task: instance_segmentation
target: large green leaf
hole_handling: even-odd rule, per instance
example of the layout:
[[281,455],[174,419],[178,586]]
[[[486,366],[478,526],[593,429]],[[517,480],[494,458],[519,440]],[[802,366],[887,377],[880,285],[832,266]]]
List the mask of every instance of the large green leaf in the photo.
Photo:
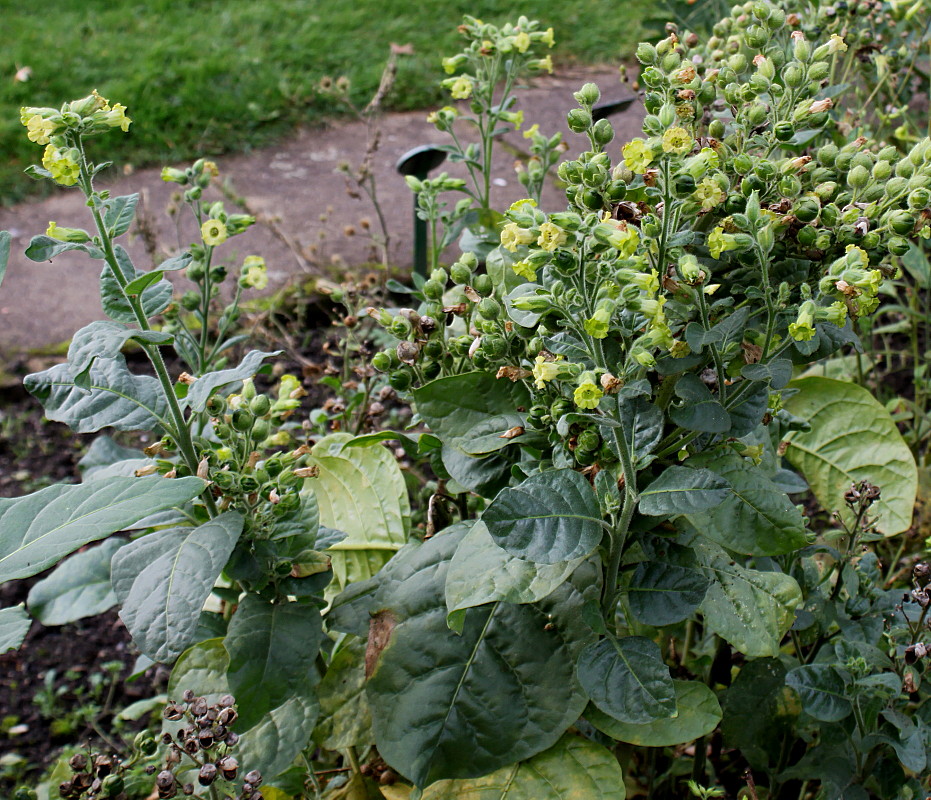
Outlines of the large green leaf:
[[180,700],[184,691],[188,689],[201,696],[213,695],[218,697],[229,692],[229,688],[226,674],[229,658],[221,637],[202,641],[186,650],[178,659],[171,671],[168,687],[169,698]]
[[601,711],[592,704],[585,711],[585,718],[602,732],[617,740],[640,746],[656,747],[671,746],[690,742],[713,731],[722,718],[720,706],[715,695],[709,687],[698,681],[688,681],[674,680],[677,713],[675,717],[659,719],[640,724],[622,722]]
[[837,722],[849,716],[853,710],[853,705],[846,695],[844,678],[832,664],[811,664],[798,667],[788,672],[786,676],[786,685],[797,691],[805,712],[815,719],[825,722]]
[[486,498],[491,499],[509,483],[511,463],[501,451],[484,457],[474,457],[451,445],[443,445],[441,451],[442,466],[454,481],[467,490]]
[[208,399],[216,391],[231,384],[239,383],[248,378],[252,378],[262,367],[265,360],[277,355],[282,351],[266,352],[254,350],[246,354],[236,367],[208,373],[199,377],[190,387],[186,399],[193,411],[200,412],[204,410]]
[[786,457],[805,477],[822,506],[829,510],[839,509],[850,522],[849,513],[843,502],[843,495],[853,482],[867,480],[880,487],[882,494],[870,511],[878,517],[878,529],[888,535],[898,534],[911,526],[918,481],[917,469],[913,456],[888,412],[867,390],[855,384],[818,377],[809,377],[789,384],[799,392],[786,400],[785,409],[808,422],[812,428],[807,432],[796,431],[789,434]]
[[227,512],[195,528],[176,528],[158,531],[131,542],[117,552],[112,561],[112,585],[122,607],[120,616],[140,650],[155,661],[171,662],[193,643],[201,610],[241,533],[244,520],[237,512]]
[[31,625],[31,621],[22,604],[12,607],[0,609],[0,656],[11,650],[19,648],[29,631]]
[[382,446],[362,447],[344,447],[353,438],[350,434],[337,433],[324,438],[312,450],[310,464],[319,468],[318,476],[305,480],[304,491],[316,494],[321,525],[347,533],[346,538],[327,549],[338,587],[343,588],[349,583],[370,578],[407,542],[410,520],[410,507],[404,477],[391,452]]
[[269,782],[290,766],[296,757],[307,745],[319,714],[319,707],[315,697],[297,695],[289,698],[285,703],[267,713],[257,725],[241,732],[241,738],[236,748],[236,754],[240,762],[260,771]]
[[575,662],[581,649],[593,638],[582,617],[584,603],[594,601],[599,591],[596,568],[584,562],[571,580],[540,602],[517,605],[500,602],[468,610],[461,636],[447,629],[444,591],[448,564],[467,527],[455,526],[420,545],[410,545],[386,566],[372,610],[377,610],[369,637],[369,662],[374,670],[367,687],[378,751],[396,769],[422,787],[444,778],[467,778],[483,775],[549,748],[578,716],[586,701],[575,675]]
[[519,485],[502,490],[485,512],[482,518],[493,540],[511,555],[540,564],[553,564],[586,557],[593,552],[600,542],[603,534],[602,517],[597,497],[585,477],[572,469],[558,469],[532,475]]
[[782,573],[757,571],[740,566],[722,549],[710,543],[696,543],[696,551],[711,581],[701,606],[706,625],[744,654],[753,657],[777,656],[781,640],[792,624],[795,610],[802,602],[801,590],[795,579]]
[[619,721],[638,724],[675,716],[676,712],[675,691],[669,669],[663,661],[658,644],[644,637],[630,636],[615,640],[606,638],[591,644],[583,650],[578,663],[577,677],[594,705]]
[[802,514],[784,493],[764,475],[762,470],[736,454],[708,459],[707,463],[711,470],[726,480],[732,489],[717,506],[688,514],[689,521],[707,538],[735,552],[756,555],[775,555],[791,552],[807,545],[806,530]]
[[486,454],[506,447],[512,440],[501,437],[508,429],[525,425],[525,413],[516,411],[518,407],[528,408],[530,404],[529,394],[524,384],[504,379],[496,379],[491,373],[482,371],[446,377],[432,381],[413,393],[417,411],[433,432],[446,444],[451,445],[470,455]]
[[596,800],[624,800],[626,793],[622,772],[615,756],[603,746],[574,735],[566,734],[554,746],[526,761],[504,767],[486,776],[474,779],[446,780],[434,784],[423,792],[422,800]]
[[110,198],[104,202],[104,224],[114,238],[122,235],[128,231],[134,218],[139,196],[138,192],[130,195],[120,196]]
[[708,578],[698,566],[674,563],[664,560],[650,560],[638,563],[627,589],[627,599],[632,613],[640,623],[659,627],[676,623],[690,617],[702,602],[709,584]]
[[146,478],[115,478],[106,482],[75,485],[58,484],[24,497],[0,500],[0,583],[31,576],[43,571],[83,545],[106,537],[155,512],[185,503],[203,490],[204,482],[194,477],[170,480],[153,476]]
[[43,372],[27,375],[24,381],[25,388],[41,402],[49,419],[66,424],[77,433],[89,433],[108,427],[124,431],[147,430],[158,427],[166,428],[171,425],[167,402],[157,379],[150,376],[138,376],[131,373],[122,356],[96,360],[89,372],[87,386],[77,386],[75,369],[68,364],[57,365]]
[[[642,397],[629,398],[618,395],[618,418],[621,424],[621,434],[626,441],[636,466],[647,462],[647,458],[663,438],[664,417],[660,408]],[[612,441],[610,436],[607,441]]]
[[62,625],[106,611],[118,602],[111,586],[110,565],[113,554],[125,544],[124,540],[112,537],[99,545],[72,556],[65,560],[47,577],[35,584],[30,591],[27,600],[30,611],[45,625]]
[[641,513],[652,516],[687,514],[707,510],[725,501],[731,494],[730,485],[725,479],[707,469],[695,469],[679,466],[670,466],[640,494],[639,509]]
[[445,595],[451,626],[458,628],[464,618],[464,614],[455,614],[468,608],[499,600],[512,603],[534,602],[547,596],[566,580],[583,560],[579,559],[551,564],[538,564],[516,558],[495,544],[483,522],[478,520],[465,536],[457,548],[449,565],[445,588]]
[[104,253],[91,243],[86,244],[63,242],[45,235],[37,235],[32,238],[25,252],[26,257],[33,261],[38,262],[48,261],[64,252],[75,251],[83,252],[94,258],[102,258]]
[[366,746],[374,741],[372,730],[371,714],[365,694],[365,659],[366,641],[357,637],[353,637],[344,642],[330,662],[326,672],[317,689],[320,705],[321,719],[313,737],[322,747],[329,750],[341,750],[349,747]]
[[315,675],[315,663],[323,637],[322,622],[317,605],[291,602],[272,604],[260,596],[249,594],[241,601],[230,623],[225,643],[229,656],[228,679],[231,692],[236,697],[241,726],[248,728],[256,724],[267,714],[294,696],[306,697],[311,694]]
[[130,328],[120,323],[111,321],[95,321],[77,331],[74,336],[68,350],[68,362],[76,384],[85,390],[90,388],[89,370],[97,358],[108,359],[118,358],[127,341],[132,340],[145,343],[164,344],[171,341],[173,337],[169,334],[157,331],[146,331]]

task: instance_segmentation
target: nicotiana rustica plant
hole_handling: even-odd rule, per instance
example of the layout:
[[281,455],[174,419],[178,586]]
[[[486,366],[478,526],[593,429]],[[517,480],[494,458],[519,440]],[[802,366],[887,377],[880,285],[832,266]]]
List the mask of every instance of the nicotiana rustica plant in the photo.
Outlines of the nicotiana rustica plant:
[[[173,334],[148,322],[169,300],[151,300],[165,269],[127,274],[126,256],[113,245],[124,200],[93,191],[82,141],[100,107],[47,131],[59,154],[76,152],[77,176],[100,223],[85,243],[33,242],[32,255],[67,246],[104,259],[103,292],[109,308],[127,308],[112,339],[77,337],[67,364],[26,380],[51,413],[83,430],[133,425],[161,436],[146,466],[104,443],[85,464],[85,483],[0,502],[0,580],[32,575],[86,543],[132,527],[133,540],[107,539],[115,600],[143,653],[174,664],[170,689],[237,697],[237,759],[261,769],[265,796],[460,798],[625,798],[629,787],[656,798],[739,790],[759,798],[917,798],[928,791],[928,566],[915,563],[907,596],[870,550],[910,527],[916,489],[915,461],[887,412],[865,389],[809,370],[860,342],[850,322],[875,313],[900,256],[931,219],[931,141],[917,141],[906,154],[863,138],[845,141],[835,125],[844,90],[831,82],[830,63],[850,45],[843,36],[806,30],[777,5],[760,0],[734,10],[748,24],[729,32],[725,58],[709,58],[695,35],[677,33],[639,48],[647,114],[641,136],[619,147],[609,122],[593,120],[598,88],[584,85],[567,120],[586,150],[558,167],[568,206],[547,211],[530,197],[503,213],[496,248],[432,270],[418,308],[369,310],[397,341],[372,359],[430,432],[335,433],[311,445],[293,419],[301,385],[286,375],[272,397],[258,392],[252,379],[268,354],[251,352],[238,367],[171,380],[158,352]],[[393,455],[377,443],[394,439],[433,468],[455,523],[412,541],[406,485]],[[131,375],[118,350],[131,337],[151,355],[158,378]],[[29,602],[38,613],[67,591],[64,572],[56,571]],[[549,36],[522,22],[503,33],[518,54]],[[5,609],[0,620],[14,645],[27,621],[23,609]],[[23,118],[37,137],[58,111],[40,110]],[[473,71],[452,80],[457,93],[479,90]],[[174,477],[122,477],[131,469]],[[204,170],[184,176],[195,187]]]

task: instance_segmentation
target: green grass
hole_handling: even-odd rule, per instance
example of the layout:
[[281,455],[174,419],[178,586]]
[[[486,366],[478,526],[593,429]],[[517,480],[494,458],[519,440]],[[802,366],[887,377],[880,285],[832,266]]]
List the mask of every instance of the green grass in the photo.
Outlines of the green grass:
[[[127,106],[134,123],[128,136],[108,135],[106,154],[118,164],[171,164],[200,155],[246,150],[272,142],[299,123],[311,123],[337,111],[312,88],[323,75],[347,75],[353,83],[355,97],[364,102],[376,88],[390,42],[413,45],[415,53],[400,59],[396,86],[388,104],[395,109],[423,108],[441,101],[439,57],[454,53],[461,47],[456,28],[464,12],[495,22],[505,21],[499,0],[367,0],[46,0],[40,6],[7,4],[3,13],[0,79],[0,199],[9,203],[31,190],[22,168],[41,158],[41,148],[27,141],[17,113],[22,105],[55,106],[98,89],[102,95]],[[525,12],[556,28],[556,64],[573,60],[596,64],[628,56],[658,8],[652,0],[512,0],[507,6],[510,20]],[[13,82],[15,71],[28,66],[32,72],[30,81]]]

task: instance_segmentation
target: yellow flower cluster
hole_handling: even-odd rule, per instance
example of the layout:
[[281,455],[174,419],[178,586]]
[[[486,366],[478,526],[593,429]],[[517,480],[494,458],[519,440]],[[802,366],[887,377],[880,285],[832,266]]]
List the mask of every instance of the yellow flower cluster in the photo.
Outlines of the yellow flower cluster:
[[75,148],[60,148],[53,144],[48,144],[44,152],[42,162],[44,168],[50,173],[53,180],[64,186],[71,186],[76,184],[80,174],[80,152]]

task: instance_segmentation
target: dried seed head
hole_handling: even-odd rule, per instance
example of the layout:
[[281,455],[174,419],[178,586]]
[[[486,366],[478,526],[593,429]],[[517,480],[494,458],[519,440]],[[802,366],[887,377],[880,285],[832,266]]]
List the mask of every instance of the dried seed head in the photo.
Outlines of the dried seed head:
[[214,743],[214,736],[212,730],[206,729],[200,732],[197,738],[199,746],[204,750],[210,749]]
[[231,732],[226,735],[225,740],[226,744],[231,747],[235,746],[239,740],[239,736],[236,732]]
[[931,580],[931,565],[930,563],[922,561],[915,564],[913,568],[913,578],[919,585],[924,586]]
[[190,711],[197,717],[203,716],[206,712],[208,707],[206,699],[202,697],[197,697],[192,701]]
[[87,765],[87,757],[82,753],[74,754],[69,761],[69,765],[73,771],[83,771]]
[[256,786],[260,785],[262,781],[262,777],[261,773],[257,770],[252,770],[244,776],[244,782],[252,786]]
[[193,795],[195,787],[192,783],[186,783],[182,788],[182,792],[185,796],[189,796]]
[[196,696],[192,690],[188,689],[183,692],[182,697],[185,703],[189,703],[193,702]]
[[227,755],[217,763],[224,779],[229,780],[234,780],[236,777],[239,765],[237,760],[232,756]]
[[101,778],[105,777],[111,773],[113,766],[113,761],[109,756],[103,755],[98,755],[94,761],[94,767],[97,777]]
[[[235,698],[230,694],[225,694],[218,699],[218,705],[222,708],[228,708],[232,707],[235,703]],[[300,455],[304,455],[301,452]]]
[[203,786],[208,786],[216,780],[218,772],[216,765],[212,763],[207,763],[202,766],[198,775],[198,782]]
[[170,702],[163,711],[163,717],[168,720],[175,721],[182,719],[184,712],[181,706]]
[[238,717],[236,710],[227,706],[221,710],[218,716],[217,720],[222,726],[229,727],[235,722]]

